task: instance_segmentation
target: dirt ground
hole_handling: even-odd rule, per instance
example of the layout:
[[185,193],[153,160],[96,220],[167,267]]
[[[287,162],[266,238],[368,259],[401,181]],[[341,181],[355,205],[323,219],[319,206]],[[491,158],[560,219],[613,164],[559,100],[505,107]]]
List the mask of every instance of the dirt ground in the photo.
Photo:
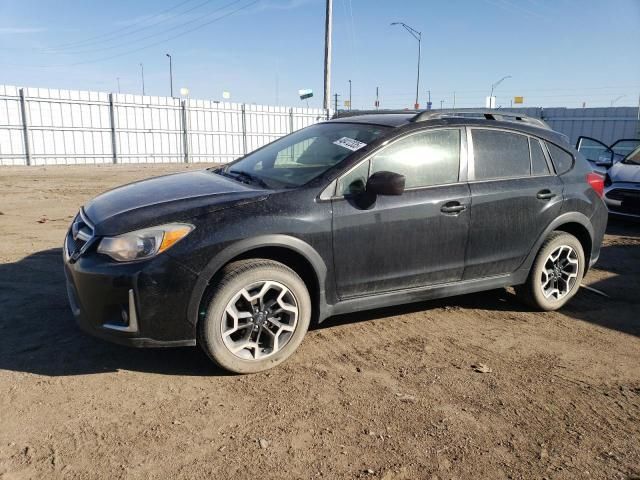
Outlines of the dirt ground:
[[[297,353],[284,365],[262,374],[233,377],[215,368],[198,349],[135,350],[87,337],[76,328],[66,300],[60,245],[71,218],[87,199],[108,188],[140,178],[188,168],[184,165],[142,166],[0,168],[0,478],[243,478],[520,479],[640,479],[640,224],[610,223],[600,261],[584,282],[610,295],[607,299],[583,288],[566,308],[556,313],[529,312],[504,290],[336,317],[310,332]],[[487,365],[489,373],[477,372],[473,365]]]

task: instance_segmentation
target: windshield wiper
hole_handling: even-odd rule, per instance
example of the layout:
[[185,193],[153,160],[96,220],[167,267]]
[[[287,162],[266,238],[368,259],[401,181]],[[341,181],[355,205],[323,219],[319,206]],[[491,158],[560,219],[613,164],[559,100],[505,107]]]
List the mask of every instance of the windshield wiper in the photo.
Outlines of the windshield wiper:
[[262,187],[268,189],[269,187],[263,179],[259,177],[243,171],[233,170],[229,170],[224,172],[234,178],[239,179],[243,179],[246,181],[243,183],[252,183],[257,184]]

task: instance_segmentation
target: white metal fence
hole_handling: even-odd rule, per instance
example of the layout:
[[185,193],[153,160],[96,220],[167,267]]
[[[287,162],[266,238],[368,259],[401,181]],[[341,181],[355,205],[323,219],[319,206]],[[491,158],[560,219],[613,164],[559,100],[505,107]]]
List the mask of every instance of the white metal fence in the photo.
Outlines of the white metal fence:
[[210,162],[226,163],[291,132],[328,118],[328,112],[321,109],[257,105],[125,94],[34,88],[21,88],[0,85],[0,165],[45,165],[123,163]]
[[555,130],[563,133],[569,137],[571,145],[575,145],[580,136],[589,136],[610,145],[618,139],[629,138],[640,138],[640,112],[639,107],[610,107],[588,108],[533,108],[507,109],[524,113],[544,120]]

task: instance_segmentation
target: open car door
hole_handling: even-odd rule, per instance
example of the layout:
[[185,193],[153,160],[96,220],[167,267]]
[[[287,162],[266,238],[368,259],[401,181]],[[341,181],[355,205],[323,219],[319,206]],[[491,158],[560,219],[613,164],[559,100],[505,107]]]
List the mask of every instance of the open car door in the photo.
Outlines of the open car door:
[[576,145],[576,149],[585,156],[585,157],[590,163],[593,170],[604,174],[608,168],[613,164],[613,152],[610,147],[600,141],[590,137],[584,136],[580,136],[577,141]]
[[584,136],[580,136],[576,144],[576,149],[583,154],[591,164],[594,170],[603,173],[614,164],[620,161],[629,153],[640,145],[640,139],[620,139],[608,146],[602,142],[591,137]]
[[621,160],[634,150],[640,145],[640,139],[620,139],[615,142],[608,147],[613,151],[615,156],[614,163]]

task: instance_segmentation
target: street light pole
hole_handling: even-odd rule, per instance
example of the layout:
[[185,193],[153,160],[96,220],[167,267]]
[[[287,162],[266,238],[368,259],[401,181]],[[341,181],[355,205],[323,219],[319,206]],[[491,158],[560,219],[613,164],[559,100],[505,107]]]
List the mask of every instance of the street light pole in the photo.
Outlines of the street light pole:
[[169,63],[170,83],[170,94],[172,98],[173,96],[173,84],[172,65],[172,56],[168,53],[166,53],[166,55],[169,59]]
[[417,70],[416,93],[415,99],[415,103],[414,108],[417,109],[419,108],[419,92],[420,74],[421,52],[421,33],[403,22],[394,22],[389,25],[399,25],[406,29],[418,42],[418,49]]
[[144,97],[145,93],[145,89],[144,74],[144,68],[142,63],[140,63],[141,72],[142,88],[142,94]]
[[512,78],[510,75],[508,75],[501,78],[497,81],[491,85],[491,89],[490,98],[491,100],[493,97],[493,93],[495,88],[501,84],[505,79]]
[[324,69],[324,89],[323,108],[328,111],[331,106],[331,90],[330,86],[331,74],[332,35],[332,10],[333,0],[326,0],[325,36],[325,46]]
[[615,98],[616,99],[611,100],[610,106],[613,107],[616,102],[621,99],[625,97],[627,95],[621,95]]
[[349,84],[349,109],[351,112],[352,106],[352,81],[350,80],[348,80]]

